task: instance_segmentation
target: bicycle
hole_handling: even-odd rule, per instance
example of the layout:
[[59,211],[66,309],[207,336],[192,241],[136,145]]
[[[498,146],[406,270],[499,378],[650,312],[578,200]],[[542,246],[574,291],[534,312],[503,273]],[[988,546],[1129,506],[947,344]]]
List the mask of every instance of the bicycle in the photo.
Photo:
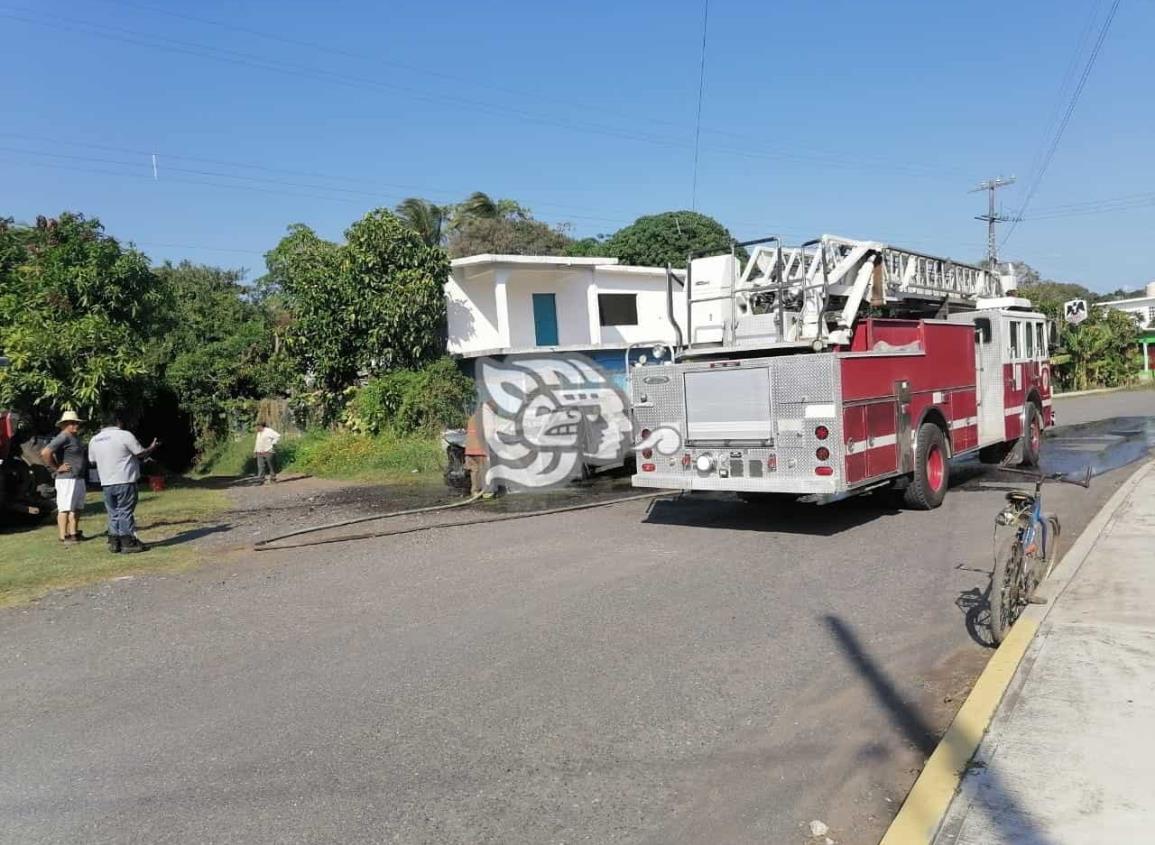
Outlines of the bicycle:
[[[1064,474],[1047,474],[1009,470],[1029,475],[1035,479],[1034,494],[1020,490],[1006,493],[1007,506],[996,516],[994,563],[989,594],[991,634],[996,644],[1001,643],[1027,604],[1040,603],[1034,595],[1038,585],[1053,571],[1057,558],[1061,525],[1056,514],[1043,512],[1042,486],[1047,481],[1057,481],[1089,487],[1091,472],[1089,467],[1081,477],[1071,478]],[[1014,528],[999,538],[999,527]]]

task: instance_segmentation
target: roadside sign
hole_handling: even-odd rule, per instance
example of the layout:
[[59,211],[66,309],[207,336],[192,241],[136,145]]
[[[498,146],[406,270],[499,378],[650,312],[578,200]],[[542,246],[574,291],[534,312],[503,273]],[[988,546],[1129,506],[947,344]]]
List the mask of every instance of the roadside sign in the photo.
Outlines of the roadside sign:
[[1064,315],[1066,322],[1072,325],[1077,325],[1084,321],[1088,315],[1087,302],[1082,299],[1076,299],[1065,302],[1064,307]]

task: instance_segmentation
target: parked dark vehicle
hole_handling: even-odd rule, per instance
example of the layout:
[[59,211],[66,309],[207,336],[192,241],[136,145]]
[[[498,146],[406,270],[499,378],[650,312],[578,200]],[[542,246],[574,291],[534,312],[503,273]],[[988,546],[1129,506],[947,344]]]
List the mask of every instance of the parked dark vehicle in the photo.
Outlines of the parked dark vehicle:
[[[51,477],[46,468],[39,465],[35,457],[29,458],[24,446],[32,441],[30,428],[13,411],[0,409],[0,521],[16,516],[26,518],[36,518],[53,513],[55,508]],[[0,355],[0,369],[6,368],[8,361]]]

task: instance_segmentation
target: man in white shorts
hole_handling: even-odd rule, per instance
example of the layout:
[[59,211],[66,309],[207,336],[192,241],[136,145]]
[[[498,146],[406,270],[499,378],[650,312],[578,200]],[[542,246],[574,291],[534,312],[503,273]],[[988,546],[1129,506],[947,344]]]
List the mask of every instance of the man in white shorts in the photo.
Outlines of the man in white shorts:
[[61,432],[41,451],[41,458],[54,470],[59,536],[62,543],[71,544],[83,539],[79,526],[79,517],[85,506],[86,489],[87,451],[78,434],[82,421],[74,411],[64,411],[57,425]]

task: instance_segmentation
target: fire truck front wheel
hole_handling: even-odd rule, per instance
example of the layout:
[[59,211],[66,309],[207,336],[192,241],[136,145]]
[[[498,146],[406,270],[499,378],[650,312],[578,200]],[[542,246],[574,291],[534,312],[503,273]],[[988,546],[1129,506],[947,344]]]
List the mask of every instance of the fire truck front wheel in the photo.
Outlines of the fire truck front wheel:
[[937,508],[942,502],[948,486],[950,469],[948,448],[943,432],[937,425],[928,422],[919,427],[914,456],[915,470],[909,484],[904,491],[904,500],[908,507],[925,510]]
[[1024,414],[1024,434],[1022,438],[1022,465],[1031,467],[1038,466],[1042,442],[1042,417],[1036,405],[1032,402],[1027,402]]

